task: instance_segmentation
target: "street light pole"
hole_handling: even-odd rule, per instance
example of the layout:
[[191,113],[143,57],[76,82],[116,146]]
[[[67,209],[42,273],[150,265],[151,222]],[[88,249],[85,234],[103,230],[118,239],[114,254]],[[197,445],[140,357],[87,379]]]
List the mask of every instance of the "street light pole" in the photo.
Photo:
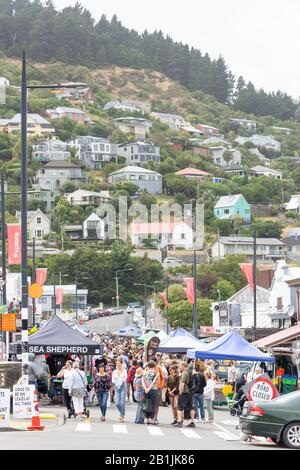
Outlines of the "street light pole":
[[167,274],[166,281],[166,302],[167,300],[166,307],[166,326],[167,332],[166,330],[167,336],[169,333],[169,326],[168,309],[168,295],[169,279]]
[[144,312],[145,324],[145,328],[147,328],[147,284],[145,279],[144,286]]
[[197,293],[196,264],[196,251],[194,251],[193,270],[193,276],[194,296],[193,315],[193,333],[196,338],[198,338],[198,320],[197,301]]
[[[7,305],[6,290],[6,232],[5,209],[5,202],[4,179],[4,175],[2,171],[1,176],[1,220],[2,248],[2,279],[3,283],[2,292],[2,301],[3,305]],[[9,333],[2,333],[3,339],[6,345],[6,356],[8,360],[9,338]]]
[[257,333],[257,278],[256,274],[257,256],[257,246],[256,231],[254,228],[254,241],[253,246],[254,250],[253,263],[253,279],[254,287],[253,285],[254,303],[253,301],[254,309],[254,315],[253,336],[253,340],[256,341]]
[[116,275],[115,279],[116,281],[116,307],[119,308],[119,282],[118,273],[123,272],[131,271],[134,269],[130,268],[126,268],[128,269],[124,269],[115,271]]
[[22,72],[21,95],[21,258],[22,300],[21,307],[22,329],[22,366],[23,384],[28,385],[28,270],[27,247],[27,82],[26,59],[25,51],[22,52]]
[[[35,237],[33,237],[33,249],[32,268],[32,283],[35,283],[36,281],[36,275],[35,256]],[[36,299],[34,298],[33,297],[32,301],[33,319],[32,317],[33,327],[35,326],[36,312]]]

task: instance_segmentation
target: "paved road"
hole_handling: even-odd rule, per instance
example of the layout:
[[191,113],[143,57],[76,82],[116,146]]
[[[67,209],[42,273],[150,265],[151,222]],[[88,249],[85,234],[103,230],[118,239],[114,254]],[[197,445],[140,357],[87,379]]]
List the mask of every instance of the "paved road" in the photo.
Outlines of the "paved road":
[[99,333],[105,333],[109,332],[112,333],[121,328],[126,326],[130,324],[132,316],[126,313],[122,315],[115,315],[101,318],[94,320],[92,320],[85,322],[84,326],[88,328],[92,331],[96,331]]
[[[136,406],[126,403],[126,419],[124,424],[119,424],[117,411],[114,404],[108,410],[106,423],[100,422],[100,413],[97,407],[91,408],[91,418],[82,423],[75,420],[67,420],[65,425],[48,428],[44,433],[16,432],[0,433],[0,449],[22,449],[75,449],[79,450],[83,449],[92,450],[98,449],[111,450],[170,450],[174,451],[207,449],[242,450],[274,450],[279,449],[276,445],[262,441],[256,441],[250,444],[240,441],[239,432],[235,427],[238,422],[235,418],[230,417],[228,410],[215,410],[215,424],[198,424],[195,429],[187,428],[175,429],[170,425],[171,419],[171,408],[161,408],[159,415],[160,426],[135,425],[134,421]],[[63,412],[58,407],[55,412]]]

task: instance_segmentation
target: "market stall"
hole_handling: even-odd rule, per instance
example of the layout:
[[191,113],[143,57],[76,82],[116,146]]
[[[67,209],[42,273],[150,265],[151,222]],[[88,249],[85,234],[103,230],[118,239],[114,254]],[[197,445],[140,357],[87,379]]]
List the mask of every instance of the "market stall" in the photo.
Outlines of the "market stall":
[[178,328],[178,329],[174,331],[164,340],[159,344],[158,352],[169,353],[177,353],[186,354],[187,350],[194,348],[201,347],[202,343],[191,334],[182,328]]
[[159,338],[162,342],[163,341],[169,336],[163,331],[158,331],[160,332],[156,333],[153,331],[149,331],[138,339],[138,343],[143,344],[144,344],[149,341],[149,340],[155,336]]
[[136,338],[134,339],[141,337],[142,335],[142,331],[133,325],[128,325],[127,327],[119,329],[119,330],[114,333],[114,335],[121,337]]

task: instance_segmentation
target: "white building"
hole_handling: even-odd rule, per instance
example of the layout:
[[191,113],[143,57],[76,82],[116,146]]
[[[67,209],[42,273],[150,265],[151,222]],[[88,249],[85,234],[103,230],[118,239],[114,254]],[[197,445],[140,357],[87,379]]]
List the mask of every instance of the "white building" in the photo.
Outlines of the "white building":
[[[52,285],[43,285],[43,296],[36,300],[36,306],[40,308],[42,313],[46,313],[53,312],[55,307],[55,290],[59,288],[63,288],[64,297],[71,297],[71,307],[74,311],[76,307],[76,285],[56,285],[55,287]],[[78,310],[85,310],[87,306],[88,289],[81,289],[77,288],[77,304]],[[57,313],[61,307],[58,304],[56,307]]]
[[97,206],[103,203],[107,203],[111,201],[111,197],[108,191],[98,192],[90,191],[82,189],[79,189],[73,192],[65,194],[65,197],[71,206],[90,206],[94,205]]
[[[45,215],[39,208],[35,211],[29,211],[27,214],[27,224],[28,236],[31,241],[34,237],[38,240],[42,240],[46,235],[50,234],[51,230],[51,223],[47,215]],[[21,223],[21,213],[18,211],[16,214],[16,216]]]
[[[211,244],[211,255],[213,259],[222,259],[229,255],[242,255],[253,260],[253,244],[254,242],[253,237],[221,237]],[[274,238],[257,238],[257,247],[256,251],[257,257],[257,262],[267,262],[285,259],[285,247],[284,243]]]
[[290,201],[289,202],[285,204],[285,210],[288,211],[293,211],[297,213],[298,215],[300,212],[300,194],[298,195],[291,195]]
[[262,166],[257,166],[249,169],[248,172],[249,178],[255,177],[259,177],[263,176],[268,177],[272,177],[276,179],[282,180],[282,172],[275,170]]
[[182,116],[173,114],[165,113],[153,112],[152,111],[151,116],[157,119],[162,123],[168,125],[171,129],[175,130],[179,130],[181,126],[185,124],[185,120]]
[[67,161],[71,159],[70,145],[60,140],[55,139],[49,140],[38,144],[32,145],[32,160],[35,161],[45,162],[54,161]]
[[107,103],[106,104],[103,109],[106,110],[114,109],[115,110],[119,110],[130,113],[135,112],[147,113],[148,115],[151,111],[151,104],[146,102],[137,101],[131,100],[125,100],[121,101],[111,101]]
[[244,145],[245,143],[250,142],[256,147],[260,147],[279,152],[281,151],[281,143],[273,138],[272,136],[267,136],[254,134],[253,136],[249,137],[238,137],[234,140],[241,145]]
[[151,122],[145,119],[132,117],[122,117],[114,119],[114,123],[117,128],[122,132],[126,134],[131,134],[137,139],[145,139],[150,131],[152,124]]
[[0,77],[0,87],[9,87],[10,85],[10,84],[9,80],[4,77]]
[[105,221],[98,216],[97,214],[93,213],[83,222],[83,238],[86,239],[104,239],[105,235]]
[[251,130],[256,130],[257,124],[257,122],[252,120],[245,119],[239,118],[229,118],[229,120],[232,125],[236,125],[247,128]]
[[54,109],[47,109],[46,112],[50,119],[57,119],[68,118],[72,120],[73,121],[84,124],[90,124],[91,120],[84,111],[79,108],[71,107],[66,107],[60,106]]
[[171,248],[175,249],[178,248],[191,249],[193,246],[193,228],[185,222],[171,222],[137,223],[133,222],[130,227],[131,239],[132,245],[136,247],[144,247],[143,241],[149,239],[153,240],[154,245],[160,248]]
[[137,142],[126,143],[118,145],[117,152],[118,156],[125,157],[127,164],[135,164],[146,163],[151,161],[156,163],[160,163],[160,148],[156,146],[151,142],[135,141]]
[[74,141],[69,144],[76,148],[76,155],[79,160],[82,164],[88,168],[96,170],[101,169],[115,157],[117,156],[117,145],[111,143],[106,139],[97,137],[89,136],[78,136]]
[[115,185],[121,182],[130,182],[138,187],[140,191],[146,191],[152,194],[162,194],[162,176],[157,172],[140,167],[136,166],[127,166],[109,174],[108,181]]
[[[214,164],[222,168],[229,166],[237,165],[241,165],[241,154],[239,150],[236,150],[231,148],[227,148],[223,146],[218,146],[214,147],[210,147],[208,148],[208,152],[213,161]],[[231,158],[227,160],[225,157],[227,158],[227,153],[231,155]],[[224,153],[227,152],[226,154]]]

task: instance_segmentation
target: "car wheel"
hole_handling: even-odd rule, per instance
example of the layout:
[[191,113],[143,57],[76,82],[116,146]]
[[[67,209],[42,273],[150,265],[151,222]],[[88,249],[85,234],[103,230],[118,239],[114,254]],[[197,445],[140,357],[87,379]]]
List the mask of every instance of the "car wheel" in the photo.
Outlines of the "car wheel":
[[287,425],[283,432],[282,437],[283,443],[284,441],[285,446],[290,447],[288,448],[300,449],[300,422],[295,422],[288,425]]

